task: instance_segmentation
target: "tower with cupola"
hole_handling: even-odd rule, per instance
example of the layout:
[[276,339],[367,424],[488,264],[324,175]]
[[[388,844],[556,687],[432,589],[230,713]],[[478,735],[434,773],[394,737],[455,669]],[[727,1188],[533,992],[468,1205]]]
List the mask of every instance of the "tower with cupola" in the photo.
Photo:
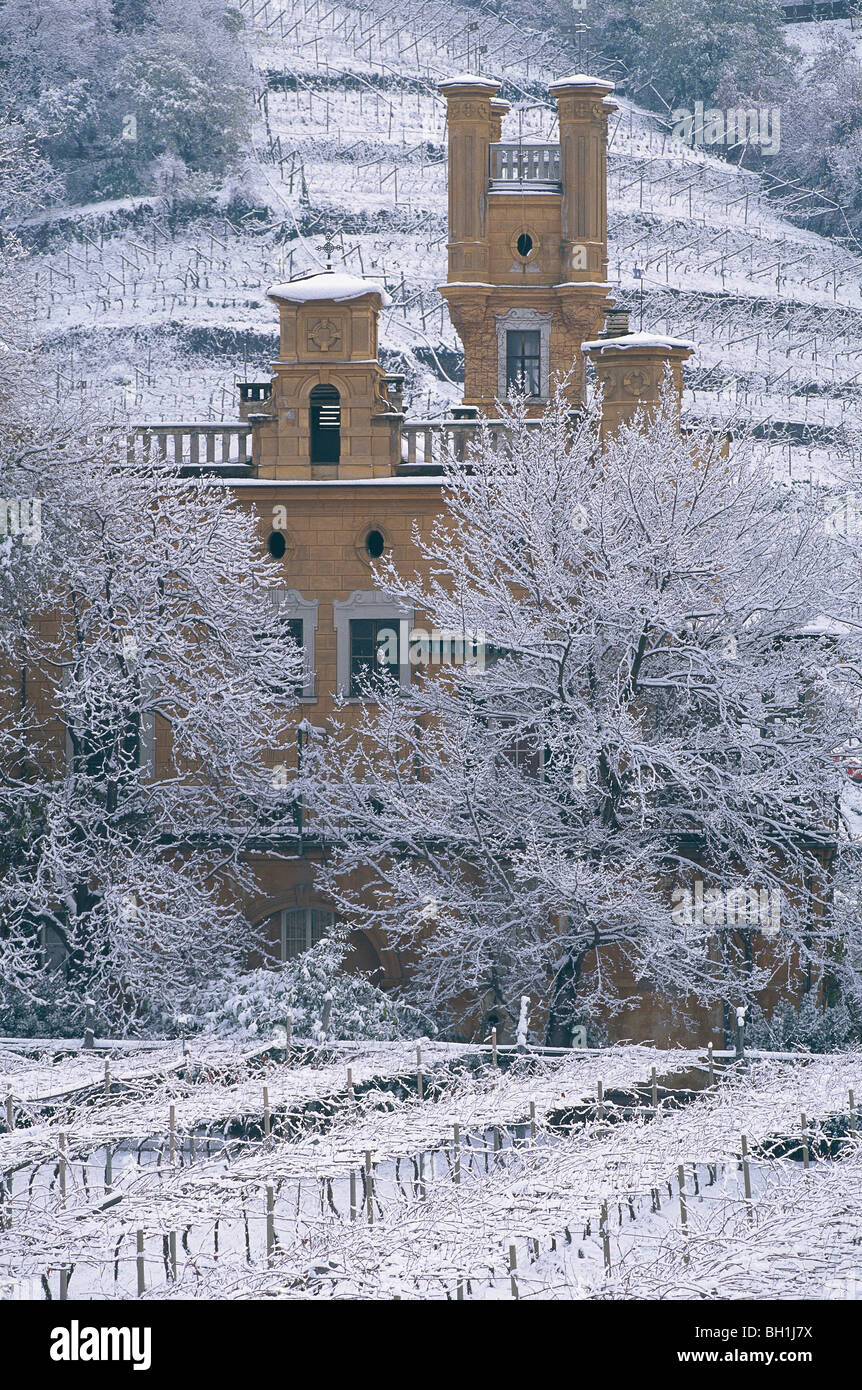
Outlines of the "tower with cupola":
[[382,284],[326,268],[325,272],[271,286],[267,293],[279,310],[280,346],[265,406],[260,412],[247,412],[254,429],[255,468],[259,477],[323,479],[389,477],[400,463],[401,404],[398,378],[387,377],[378,359],[378,322],[380,311],[392,301]]
[[520,389],[529,397],[531,409],[538,413],[549,397],[556,377],[567,378],[566,394],[575,409],[584,402],[582,342],[598,337],[611,304],[607,279],[607,149],[611,83],[579,74],[555,82],[550,89],[557,106],[559,143],[501,141],[502,121],[510,106],[499,97],[500,84],[489,78],[467,75],[444,81],[439,89],[447,101],[449,168],[448,281],[440,287],[465,353],[465,405],[493,415],[497,401]]

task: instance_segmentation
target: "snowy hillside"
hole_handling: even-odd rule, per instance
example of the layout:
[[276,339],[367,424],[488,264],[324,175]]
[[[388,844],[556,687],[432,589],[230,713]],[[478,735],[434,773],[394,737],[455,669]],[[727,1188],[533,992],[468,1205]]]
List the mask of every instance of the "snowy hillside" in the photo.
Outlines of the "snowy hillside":
[[[256,94],[254,157],[240,186],[225,186],[220,201],[180,210],[156,199],[135,199],[58,211],[32,225],[34,318],[54,365],[57,396],[87,389],[135,419],[235,419],[236,380],[266,378],[276,347],[276,316],[264,293],[269,283],[323,267],[321,245],[328,230],[337,242],[334,264],[384,276],[395,300],[380,325],[384,362],[407,372],[409,409],[415,417],[439,416],[460,393],[461,351],[435,287],[445,279],[446,195],[444,106],[435,89],[440,79],[471,67],[501,78],[512,107],[502,138],[553,138],[553,114],[547,83],[578,66],[578,55],[551,35],[530,35],[506,17],[439,0],[405,8],[386,0],[361,5],[323,0],[243,0],[244,36]],[[622,100],[611,124],[610,179],[611,279],[639,322],[637,266],[643,267],[643,327],[695,338],[700,348],[688,371],[688,408],[707,415],[734,403],[762,422],[780,468],[802,477],[850,447],[845,434],[862,423],[862,247],[824,239],[804,229],[819,196],[785,188],[780,205],[764,196],[770,181],[673,140],[659,120]]]

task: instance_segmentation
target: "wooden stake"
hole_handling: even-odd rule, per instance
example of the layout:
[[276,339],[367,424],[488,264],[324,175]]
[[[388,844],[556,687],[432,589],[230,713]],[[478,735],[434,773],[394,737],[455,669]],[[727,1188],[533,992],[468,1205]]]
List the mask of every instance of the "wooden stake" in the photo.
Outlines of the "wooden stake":
[[651,1081],[652,1103],[652,1108],[654,1113],[657,1113],[658,1108],[657,1085],[657,1075],[655,1065],[651,1069]]
[[6,1111],[7,1127],[11,1133],[14,1128],[14,1119],[13,1100],[12,1087],[8,1084],[6,1099]]
[[512,1298],[517,1300],[519,1296],[517,1277],[517,1253],[515,1244],[510,1244],[509,1249],[509,1260],[510,1282]]
[[603,1084],[600,1079],[597,1083],[598,1117],[601,1122],[605,1117],[605,1113],[603,1101],[604,1097],[603,1088]]
[[171,1270],[171,1277],[173,1282],[177,1282],[177,1232],[174,1230],[169,1233],[169,1258]]
[[65,1302],[68,1298],[68,1291],[69,1271],[66,1266],[61,1266],[59,1273],[59,1299]]
[[530,1136],[532,1141],[535,1142],[537,1136],[536,1105],[535,1101],[530,1100]]
[[373,1208],[373,1191],[372,1158],[371,1151],[365,1151],[365,1172],[366,1194],[366,1207],[368,1224],[372,1226],[374,1217]]
[[743,1134],[741,1138],[743,1167],[744,1187],[745,1197],[747,1201],[751,1201],[751,1190],[750,1171],[748,1153],[747,1136]]
[[354,1102],[356,1098],[355,1094],[352,1068],[347,1068],[347,1078],[349,1098],[350,1102]]
[[104,1080],[105,1090],[105,1098],[109,1100],[111,1093],[111,1082],[110,1063],[109,1059],[106,1059],[105,1064],[105,1076]]
[[171,1167],[175,1167],[176,1157],[176,1123],[175,1104],[171,1104],[169,1108],[169,1154]]
[[136,1252],[137,1274],[137,1293],[138,1297],[144,1296],[145,1288],[144,1238],[144,1231],[138,1230],[136,1234]]
[[275,1246],[274,1207],[274,1188],[271,1184],[266,1187],[266,1235],[268,1264],[272,1264]]
[[59,1139],[60,1156],[59,1165],[59,1183],[61,1196],[64,1201],[67,1194],[67,1170],[66,1147],[66,1138],[65,1134],[60,1134]]
[[456,1122],[453,1127],[454,1131],[453,1179],[454,1183],[460,1184],[461,1180],[461,1159],[460,1126]]
[[110,1146],[106,1146],[105,1175],[104,1184],[106,1192],[110,1192],[112,1187],[112,1154]]
[[600,1222],[600,1230],[602,1242],[604,1263],[606,1271],[610,1271],[611,1263],[608,1211],[608,1204],[606,1200],[602,1203]]
[[355,1170],[351,1168],[349,1175],[350,1205],[350,1222],[355,1221],[357,1216],[357,1198],[356,1175]]
[[492,1051],[492,1064],[495,1069],[498,1065],[497,1040],[497,1030],[494,1026],[491,1031]]
[[807,1121],[804,1111],[801,1115],[802,1137],[802,1141],[803,1161],[804,1169],[808,1170],[810,1161],[809,1150],[808,1137],[806,1133]]
[[263,1090],[264,1104],[264,1132],[266,1148],[270,1148],[270,1141],[271,1133],[269,1095],[268,1087],[264,1086]]
[[709,1081],[710,1087],[714,1087],[715,1083],[714,1060],[714,1052],[713,1043],[710,1041],[708,1045],[708,1053]]
[[857,1121],[855,1109],[854,1089],[849,1090],[849,1101],[850,1123],[851,1131],[855,1134],[857,1131]]

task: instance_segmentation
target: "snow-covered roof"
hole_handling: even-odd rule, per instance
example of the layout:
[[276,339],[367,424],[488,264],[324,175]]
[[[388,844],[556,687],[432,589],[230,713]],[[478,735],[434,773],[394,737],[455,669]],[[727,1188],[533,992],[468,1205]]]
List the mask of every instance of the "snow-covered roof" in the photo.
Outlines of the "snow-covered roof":
[[552,94],[559,89],[574,87],[583,87],[600,88],[609,92],[615,89],[615,83],[585,74],[576,74],[558,79],[549,86],[549,90]]
[[498,90],[501,84],[499,80],[474,74],[463,73],[441,81],[438,85],[438,90],[445,90],[449,88],[468,85],[472,86]]
[[344,272],[327,271],[291,281],[273,284],[267,291],[267,298],[298,303],[321,301],[344,301],[357,298],[370,293],[378,294],[384,307],[388,307],[393,301],[381,282],[358,277]]
[[597,350],[601,352],[613,350],[622,351],[639,348],[680,349],[696,350],[696,344],[690,340],[641,332],[625,334],[616,338],[599,339],[582,343],[582,351]]

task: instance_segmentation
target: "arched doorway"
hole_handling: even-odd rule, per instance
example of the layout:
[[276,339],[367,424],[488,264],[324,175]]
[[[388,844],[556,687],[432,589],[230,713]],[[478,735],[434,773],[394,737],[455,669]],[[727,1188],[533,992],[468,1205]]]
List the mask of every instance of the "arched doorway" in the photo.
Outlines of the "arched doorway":
[[327,464],[338,463],[340,459],[340,436],[341,420],[340,397],[338,390],[330,385],[318,385],[313,388],[310,394],[310,460],[312,464]]

